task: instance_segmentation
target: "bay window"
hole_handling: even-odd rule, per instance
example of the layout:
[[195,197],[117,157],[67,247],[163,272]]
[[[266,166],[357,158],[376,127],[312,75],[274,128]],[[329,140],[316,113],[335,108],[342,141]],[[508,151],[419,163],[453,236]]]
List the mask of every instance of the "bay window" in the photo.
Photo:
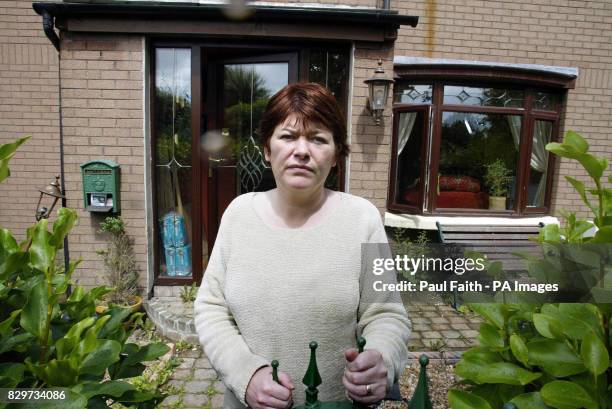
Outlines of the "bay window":
[[533,213],[547,213],[549,208],[553,159],[545,149],[547,143],[557,138],[564,89],[547,86],[498,81],[468,82],[464,76],[455,80],[438,78],[428,81],[421,76],[396,80],[394,94],[394,114],[391,171],[388,204],[389,210],[410,213],[421,213],[518,216]]

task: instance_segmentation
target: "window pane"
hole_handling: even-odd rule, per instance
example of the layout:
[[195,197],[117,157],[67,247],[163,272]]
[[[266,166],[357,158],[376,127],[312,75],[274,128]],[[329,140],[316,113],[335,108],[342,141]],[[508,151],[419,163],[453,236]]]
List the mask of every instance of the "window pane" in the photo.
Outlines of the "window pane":
[[159,217],[159,246],[160,274],[167,276],[188,276],[192,274],[191,259],[192,227],[191,222],[192,204],[191,183],[192,179],[191,120],[191,49],[164,48],[155,50],[156,65],[154,106],[155,112],[155,137],[154,146],[155,158],[154,165],[156,177],[156,204]]
[[444,86],[444,104],[463,105],[489,106],[496,107],[523,107],[524,97],[524,92],[521,90],[494,88],[483,88],[455,86]]
[[[285,62],[272,62],[270,63],[256,63],[230,64],[224,65],[224,113],[222,133],[223,149],[215,153],[210,153],[211,159],[224,163],[237,162],[238,179],[237,188],[237,194],[253,191],[265,191],[275,187],[274,179],[270,168],[265,165],[263,154],[263,149],[257,136],[256,131],[266,106],[271,96],[288,84],[289,74],[289,64]],[[213,138],[212,133],[206,138]]]
[[[521,126],[521,116],[516,115],[451,112],[444,112],[443,117],[440,154],[437,208],[463,208],[505,210],[513,208],[516,189],[516,179]],[[503,197],[492,201],[491,197]],[[497,169],[497,178],[492,177]],[[488,173],[492,179],[486,178]]]
[[416,206],[420,207],[422,192],[422,182],[420,178],[421,160],[421,149],[423,142],[423,128],[425,121],[423,112],[401,112],[399,118],[397,133],[397,151],[396,156],[397,164],[396,168],[397,170],[395,192],[395,203]]
[[[324,85],[330,90],[340,104],[343,110],[345,109],[349,74],[349,54],[345,51],[340,50],[316,49],[311,49],[309,53],[309,62],[308,81],[315,82]],[[340,184],[339,175],[339,166],[335,166],[331,171],[325,183],[325,187],[336,190],[339,189]]]
[[403,84],[400,83],[395,86],[394,99],[394,103],[417,104],[428,104],[432,103],[433,85],[425,85]]
[[340,103],[344,110],[344,100],[347,93],[349,70],[349,56],[346,52],[337,50],[311,49],[309,55],[309,65],[308,78],[310,82],[317,82],[329,88],[332,93]]
[[534,95],[534,108],[543,110],[552,111],[557,111],[557,105],[560,97],[556,94],[549,93],[541,91],[536,91]]
[[535,120],[534,127],[531,158],[530,159],[530,175],[528,185],[528,207],[543,207],[545,203],[545,198],[546,190],[549,153],[545,148],[546,144],[551,141],[553,123],[547,121]]

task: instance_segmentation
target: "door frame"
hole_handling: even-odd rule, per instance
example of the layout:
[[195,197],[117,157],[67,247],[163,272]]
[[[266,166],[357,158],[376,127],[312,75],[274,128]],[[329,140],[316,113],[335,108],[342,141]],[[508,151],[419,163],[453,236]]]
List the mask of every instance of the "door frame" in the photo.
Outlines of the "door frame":
[[[150,133],[151,155],[149,165],[154,169],[155,157],[155,74],[155,48],[189,48],[191,52],[191,82],[192,112],[191,117],[192,139],[192,226],[203,226],[192,230],[192,243],[191,247],[192,275],[184,277],[169,277],[160,275],[159,227],[158,222],[159,216],[156,204],[157,193],[155,168],[151,173],[151,195],[148,199],[152,207],[152,229],[153,285],[189,285],[194,282],[201,282],[204,270],[202,260],[202,239],[205,232],[217,232],[210,225],[206,226],[204,215],[208,214],[210,203],[202,203],[203,189],[208,189],[207,182],[209,177],[203,178],[202,169],[208,169],[208,160],[200,151],[200,139],[204,127],[202,115],[208,107],[203,97],[204,85],[202,78],[206,78],[204,71],[204,57],[207,49],[251,49],[266,50],[271,54],[295,54],[295,63],[297,68],[296,81],[308,81],[309,77],[308,67],[310,51],[314,49],[325,49],[332,51],[344,50],[350,58],[351,42],[347,41],[325,42],[316,39],[297,42],[279,39],[270,44],[270,39],[171,39],[155,36],[147,37],[149,60],[149,81]],[[350,85],[350,80],[346,88],[346,95],[339,95],[338,99],[347,116],[348,121]],[[346,161],[339,168],[339,190],[345,190],[345,171]],[[215,240],[207,240],[209,255]],[[264,62],[255,57],[245,57],[242,61],[248,58],[253,62]],[[349,63],[349,78],[352,74]],[[291,75],[288,82],[292,82]]]

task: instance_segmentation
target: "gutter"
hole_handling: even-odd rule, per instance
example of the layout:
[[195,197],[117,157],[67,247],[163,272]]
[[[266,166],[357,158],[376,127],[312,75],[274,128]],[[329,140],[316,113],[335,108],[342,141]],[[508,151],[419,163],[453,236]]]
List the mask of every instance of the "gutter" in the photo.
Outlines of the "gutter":
[[57,34],[54,29],[54,18],[48,11],[43,9],[39,14],[43,16],[43,30],[45,34],[50,41],[58,52],[60,51],[60,40]]
[[[200,20],[204,19],[225,20],[229,18],[224,14],[225,6],[220,4],[201,4],[134,2],[128,4],[111,2],[97,3],[74,3],[66,2],[56,3],[33,3],[33,10],[44,18],[46,14],[56,18],[83,18],[88,17],[117,19],[117,20],[133,18],[162,20],[173,19]],[[379,26],[395,26],[408,25],[414,27],[418,24],[418,16],[400,15],[396,10],[365,8],[321,8],[260,5],[246,8],[252,12],[242,21],[259,22],[284,22],[307,23],[318,22],[364,24]]]

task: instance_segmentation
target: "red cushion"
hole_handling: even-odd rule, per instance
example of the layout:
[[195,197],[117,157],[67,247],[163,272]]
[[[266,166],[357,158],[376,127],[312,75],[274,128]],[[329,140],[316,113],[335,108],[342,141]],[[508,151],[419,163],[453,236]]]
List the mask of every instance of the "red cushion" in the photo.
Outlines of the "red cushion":
[[480,192],[481,187],[480,183],[477,179],[467,176],[440,176],[439,181],[439,185],[440,191],[447,191],[470,192]]
[[484,209],[488,209],[488,195],[483,192],[474,193],[470,192],[442,191],[437,198],[437,208],[461,208]]

